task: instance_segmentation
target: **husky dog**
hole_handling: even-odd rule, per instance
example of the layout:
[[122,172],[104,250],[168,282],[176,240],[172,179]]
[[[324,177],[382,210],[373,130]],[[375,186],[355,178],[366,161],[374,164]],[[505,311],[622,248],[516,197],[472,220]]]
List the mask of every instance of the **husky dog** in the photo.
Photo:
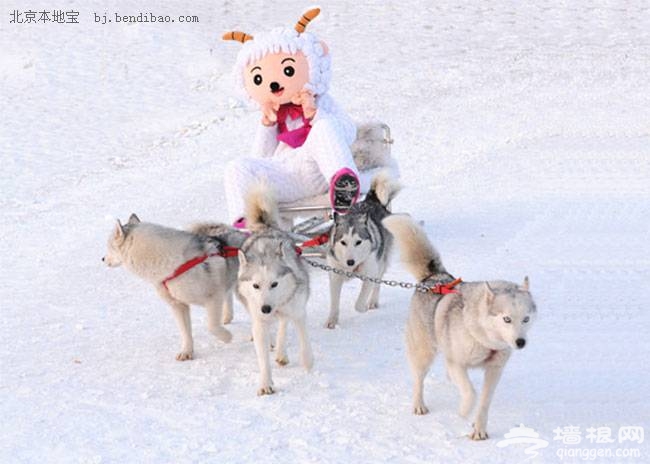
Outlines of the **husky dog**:
[[312,351],[306,327],[306,313],[305,309],[309,295],[309,275],[302,260],[298,255],[291,237],[277,227],[279,214],[276,201],[267,185],[262,184],[249,192],[246,198],[246,222],[251,232],[250,236],[244,243],[239,252],[239,269],[237,289],[238,296],[248,309],[252,319],[253,335],[260,373],[260,383],[257,395],[265,395],[274,393],[270,367],[270,355],[269,326],[274,319],[278,319],[278,329],[276,343],[276,362],[283,367],[289,362],[286,352],[286,332],[288,321],[292,321],[298,331],[301,363],[306,370],[310,370],[313,364]]
[[[406,330],[407,352],[414,380],[413,409],[415,414],[426,414],[428,410],[423,401],[423,381],[438,350],[445,356],[449,376],[459,389],[461,394],[459,413],[465,418],[471,411],[475,400],[475,392],[467,373],[468,368],[479,367],[485,369],[484,382],[477,414],[469,437],[474,440],[483,440],[488,438],[486,430],[488,411],[493,394],[512,349],[522,349],[526,344],[526,334],[536,314],[536,307],[529,291],[529,282],[526,276],[522,285],[503,281],[461,283],[456,289],[458,293],[442,295],[416,292],[412,299]],[[405,264],[410,272],[421,282],[427,285],[450,282],[454,279],[445,269],[436,251],[428,240],[423,230],[408,216],[396,215],[384,219],[384,225],[396,238]]]
[[[193,344],[189,304],[200,305],[206,307],[208,329],[220,340],[226,343],[231,342],[232,334],[221,325],[232,318],[232,299],[228,296],[234,289],[238,264],[236,259],[226,259],[215,255],[225,246],[238,246],[245,238],[244,234],[227,226],[216,224],[198,224],[189,231],[183,231],[141,221],[134,213],[123,226],[118,220],[109,238],[107,255],[102,259],[110,268],[124,264],[126,268],[154,285],[160,297],[170,305],[182,337],[181,351],[175,356],[178,361],[193,359]],[[209,256],[204,261],[176,277],[170,278],[182,265],[202,256]],[[226,315],[222,320],[222,311],[225,307]]]
[[[392,245],[392,238],[380,221],[390,214],[388,208],[390,203],[402,187],[391,179],[387,171],[382,171],[373,178],[370,189],[364,200],[354,205],[346,215],[334,214],[334,224],[330,234],[327,257],[327,263],[334,268],[346,271],[352,271],[369,277],[380,278],[384,275],[388,264],[389,253]],[[325,327],[332,329],[338,324],[341,289],[346,277],[330,272],[330,313]],[[355,305],[356,311],[361,312],[377,308],[380,286],[364,280]]]

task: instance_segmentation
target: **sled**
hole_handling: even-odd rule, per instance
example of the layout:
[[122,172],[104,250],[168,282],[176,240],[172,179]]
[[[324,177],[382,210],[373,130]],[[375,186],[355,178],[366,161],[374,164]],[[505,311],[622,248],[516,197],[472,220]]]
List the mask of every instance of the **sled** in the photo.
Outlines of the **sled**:
[[[371,180],[380,170],[388,170],[394,178],[399,178],[399,168],[391,153],[391,146],[393,142],[389,126],[381,122],[370,122],[357,125],[357,137],[351,148],[363,185],[369,185]],[[329,198],[329,191],[320,195],[305,198],[294,202],[280,203],[279,207],[282,224],[288,230],[298,235],[306,237],[312,237],[320,235],[328,231],[332,224],[332,211]],[[325,257],[324,248],[320,246],[303,252],[304,257]],[[361,191],[360,201],[367,192]]]

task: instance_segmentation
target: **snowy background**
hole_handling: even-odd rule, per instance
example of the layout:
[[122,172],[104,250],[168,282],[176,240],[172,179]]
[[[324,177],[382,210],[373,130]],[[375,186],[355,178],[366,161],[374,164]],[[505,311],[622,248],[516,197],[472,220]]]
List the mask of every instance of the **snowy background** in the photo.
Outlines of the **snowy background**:
[[[450,271],[468,280],[500,278],[517,281],[529,274],[540,316],[523,351],[514,353],[497,390],[488,425],[491,440],[476,443],[466,439],[471,423],[456,416],[458,396],[439,363],[425,383],[425,399],[432,412],[420,418],[411,414],[411,381],[404,354],[403,332],[410,291],[384,290],[381,309],[362,315],[352,310],[359,284],[350,282],[344,291],[340,327],[333,331],[322,328],[329,308],[326,276],[314,270],[308,321],[315,354],[315,370],[307,375],[295,362],[273,372],[277,395],[256,397],[257,368],[247,314],[237,305],[231,345],[218,344],[205,328],[203,310],[194,309],[195,361],[180,363],[173,360],[180,338],[169,310],[150,287],[123,269],[106,269],[100,261],[113,218],[136,212],[142,219],[180,228],[196,220],[225,220],[223,166],[229,160],[246,154],[259,117],[240,102],[229,75],[239,45],[219,41],[222,32],[236,28],[249,32],[294,23],[308,4],[300,1],[86,2],[0,1],[0,259],[0,461],[7,462],[522,462],[525,445],[496,448],[505,433],[523,422],[551,444],[532,462],[559,462],[557,450],[571,447],[553,439],[556,427],[579,426],[583,442],[573,448],[639,448],[641,456],[619,462],[649,462],[648,443],[590,444],[585,437],[588,427],[610,427],[615,440],[620,426],[642,426],[649,432],[650,174],[650,3],[642,1],[566,2],[437,2],[329,1],[309,28],[328,43],[333,54],[333,94],[355,118],[379,117],[391,126],[405,186],[393,209],[421,218]],[[149,13],[199,16],[199,24],[94,24],[93,15]],[[78,10],[80,24],[9,24],[11,10]],[[411,281],[396,259],[389,277]],[[296,341],[292,331],[288,357],[296,361]]]

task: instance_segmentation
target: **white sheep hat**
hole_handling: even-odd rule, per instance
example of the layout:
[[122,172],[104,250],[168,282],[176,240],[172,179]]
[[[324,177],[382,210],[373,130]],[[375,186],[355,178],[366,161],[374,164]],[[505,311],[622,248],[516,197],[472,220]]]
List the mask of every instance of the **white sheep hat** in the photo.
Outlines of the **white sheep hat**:
[[320,97],[328,91],[331,74],[331,60],[330,55],[319,39],[314,34],[304,31],[310,21],[320,13],[320,8],[313,8],[304,13],[295,25],[294,29],[286,28],[275,28],[268,32],[257,33],[253,36],[243,32],[235,31],[228,32],[223,35],[222,39],[242,42],[243,46],[238,54],[234,70],[236,79],[241,89],[245,89],[243,76],[246,66],[261,59],[269,53],[281,53],[294,54],[300,51],[305,55],[309,66],[309,81],[305,88]]

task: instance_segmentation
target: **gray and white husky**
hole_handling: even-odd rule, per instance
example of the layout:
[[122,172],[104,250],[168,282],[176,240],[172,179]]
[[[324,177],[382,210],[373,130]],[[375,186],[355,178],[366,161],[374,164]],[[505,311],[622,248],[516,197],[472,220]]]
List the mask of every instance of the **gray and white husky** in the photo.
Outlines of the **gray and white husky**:
[[296,251],[294,243],[289,235],[278,228],[279,215],[277,205],[272,192],[266,185],[262,184],[249,192],[246,198],[246,221],[251,233],[239,251],[239,277],[237,287],[238,295],[247,308],[252,318],[253,336],[260,372],[260,381],[258,395],[265,395],[274,393],[271,375],[269,328],[273,320],[278,319],[278,328],[276,344],[276,362],[282,366],[289,362],[286,352],[286,332],[288,321],[292,321],[298,332],[301,363],[306,370],[310,370],[313,364],[313,357],[306,326],[306,306],[309,295],[309,275],[304,264]]
[[[437,352],[441,351],[445,356],[448,374],[460,390],[461,398],[459,412],[464,418],[471,412],[475,401],[475,392],[467,373],[468,368],[480,367],[485,370],[483,390],[470,439],[481,440],[488,438],[486,428],[490,403],[503,369],[513,349],[522,349],[526,344],[526,335],[536,315],[536,307],[529,291],[529,281],[526,277],[522,285],[504,281],[476,282],[462,283],[455,288],[459,292],[444,295],[416,292],[412,299],[406,330],[407,353],[414,380],[413,409],[415,414],[426,414],[428,410],[423,401],[423,382]],[[404,263],[417,280],[428,285],[451,282],[453,278],[445,269],[438,254],[428,240],[424,232],[409,216],[395,215],[385,219],[384,224],[396,238]]]
[[193,359],[193,343],[190,313],[190,305],[197,305],[206,307],[208,329],[220,340],[226,343],[231,341],[232,335],[221,323],[229,323],[232,318],[232,295],[235,286],[238,264],[237,259],[225,259],[219,256],[212,256],[177,277],[167,280],[179,267],[195,258],[217,253],[225,246],[239,247],[246,237],[243,233],[226,225],[209,223],[197,224],[188,231],[178,230],[142,221],[133,213],[125,225],[118,220],[109,238],[107,253],[102,260],[110,267],[124,265],[127,269],[154,285],[160,297],[170,305],[182,337],[181,351],[175,356],[178,361]]
[[[401,188],[397,182],[393,181],[387,171],[382,171],[372,179],[371,187],[364,200],[354,205],[346,215],[335,214],[328,245],[327,260],[328,265],[346,271],[350,271],[374,278],[381,278],[386,270],[393,239],[380,221],[390,214],[389,205]],[[329,273],[330,285],[330,313],[325,327],[332,329],[338,324],[339,316],[341,289],[346,278],[340,274]],[[380,286],[364,280],[354,308],[359,312],[377,308]]]

